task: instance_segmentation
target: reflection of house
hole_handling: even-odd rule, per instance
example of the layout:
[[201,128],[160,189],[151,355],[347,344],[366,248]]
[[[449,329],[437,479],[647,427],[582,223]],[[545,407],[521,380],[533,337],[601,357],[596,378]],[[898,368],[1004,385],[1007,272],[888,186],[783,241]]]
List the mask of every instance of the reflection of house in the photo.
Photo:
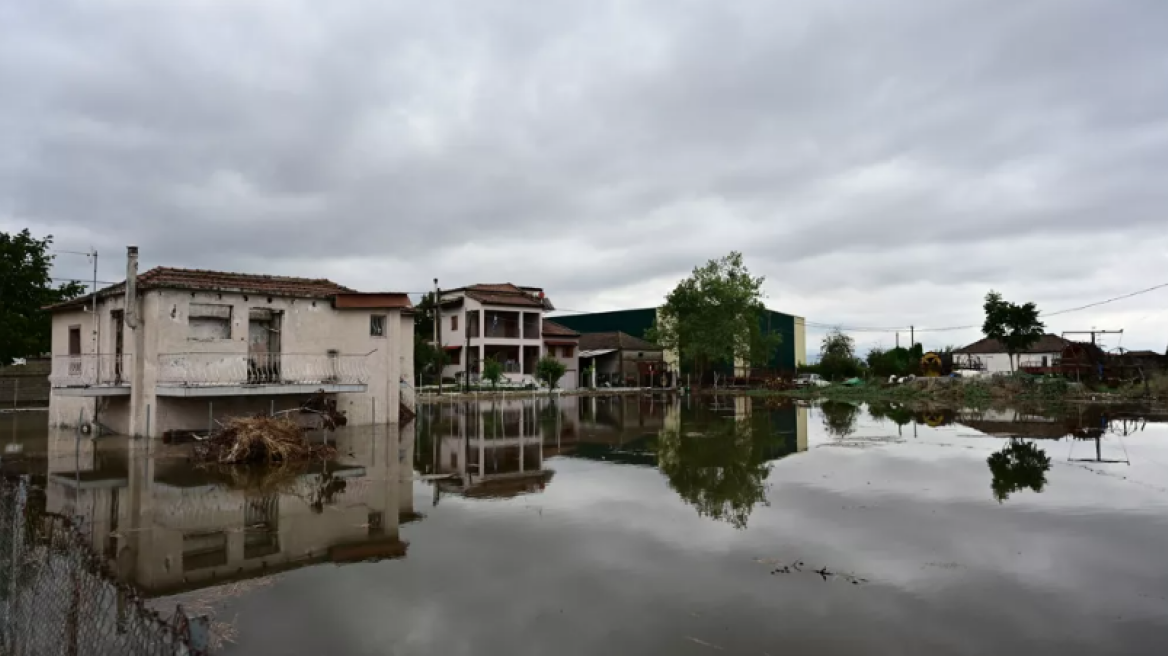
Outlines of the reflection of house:
[[[672,383],[664,358],[664,349],[646,340],[617,331],[616,332],[586,333],[580,336],[581,371],[586,371],[595,365],[597,385],[653,387],[662,387]],[[585,381],[589,386],[592,381]]]
[[955,421],[984,434],[996,437],[1018,437],[1052,439],[1058,439],[1067,435],[1069,431],[1064,421],[1060,418],[1041,415],[1024,413],[1012,410],[967,410],[956,412]]
[[979,370],[989,373],[1009,372],[1020,366],[1029,366],[1044,368],[1052,366],[1061,356],[1064,349],[1071,342],[1053,334],[1045,334],[1032,346],[1015,355],[1014,367],[1011,366],[1011,358],[1002,343],[992,338],[985,338],[954,351],[954,369]]
[[514,384],[534,382],[535,366],[543,352],[542,324],[544,311],[554,309],[541,289],[505,284],[480,284],[441,292],[440,303],[439,341],[451,360],[442,375],[452,377],[468,370],[480,374],[482,360],[493,358],[503,364],[506,379]]
[[543,468],[545,439],[554,445],[557,433],[566,427],[558,405],[549,400],[537,406],[533,401],[524,399],[430,406],[423,418],[431,452],[417,454],[420,460],[429,459],[420,466],[424,473],[438,478],[437,483],[439,491],[471,497],[503,497],[541,490],[550,482],[553,472]]
[[294,477],[268,481],[265,487],[234,482],[234,477],[247,475],[248,468],[236,468],[217,473],[193,469],[181,458],[158,457],[147,450],[155,447],[118,438],[81,441],[85,447],[75,460],[73,438],[53,438],[47,493],[48,510],[81,516],[85,533],[91,536],[93,548],[114,566],[119,576],[139,588],[147,596],[161,596],[323,562],[338,563],[405,556],[406,546],[399,538],[399,523],[414,518],[410,439],[399,441],[396,425],[385,428],[348,428],[333,434],[340,453],[353,455],[338,462],[318,464]]
[[91,309],[92,295],[53,306],[50,422],[59,426],[95,419],[118,433],[158,436],[169,430],[206,429],[212,419],[295,407],[317,390],[339,395],[337,408],[347,413],[350,426],[397,420],[402,394],[399,378],[413,368],[411,304],[405,293],[361,294],[330,281],[158,267],[137,276],[137,249],[131,248],[128,281],[99,291],[96,314]]

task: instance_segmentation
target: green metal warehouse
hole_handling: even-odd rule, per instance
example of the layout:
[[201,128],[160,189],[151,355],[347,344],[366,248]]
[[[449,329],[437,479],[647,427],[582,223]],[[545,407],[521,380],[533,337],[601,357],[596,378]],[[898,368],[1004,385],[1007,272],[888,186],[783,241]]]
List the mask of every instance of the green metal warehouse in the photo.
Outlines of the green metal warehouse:
[[[641,308],[606,312],[578,314],[551,317],[553,321],[580,333],[591,333],[619,331],[640,338],[645,338],[646,332],[655,324],[658,308]],[[763,320],[764,330],[782,335],[782,342],[769,363],[759,366],[793,372],[797,367],[806,363],[805,327],[803,318],[768,310]]]

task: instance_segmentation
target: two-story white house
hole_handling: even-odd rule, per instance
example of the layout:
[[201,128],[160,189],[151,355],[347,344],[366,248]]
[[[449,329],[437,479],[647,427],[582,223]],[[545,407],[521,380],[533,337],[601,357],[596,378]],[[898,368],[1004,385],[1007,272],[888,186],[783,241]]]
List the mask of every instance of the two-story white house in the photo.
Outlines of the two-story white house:
[[443,377],[461,376],[468,371],[473,375],[481,374],[481,362],[493,357],[503,364],[505,376],[508,382],[517,384],[534,382],[535,366],[544,353],[542,330],[542,313],[554,309],[540,288],[522,287],[508,283],[504,284],[480,284],[440,292],[439,343],[448,355],[448,363],[443,370]]
[[327,280],[158,267],[137,275],[137,248],[130,247],[126,281],[90,295],[52,306],[52,354],[50,424],[59,427],[95,422],[117,433],[156,437],[173,430],[207,430],[226,417],[295,409],[316,392],[324,391],[346,415],[350,426],[398,422],[401,405],[412,409],[414,401],[408,374],[413,371],[412,306],[406,293],[361,293]]

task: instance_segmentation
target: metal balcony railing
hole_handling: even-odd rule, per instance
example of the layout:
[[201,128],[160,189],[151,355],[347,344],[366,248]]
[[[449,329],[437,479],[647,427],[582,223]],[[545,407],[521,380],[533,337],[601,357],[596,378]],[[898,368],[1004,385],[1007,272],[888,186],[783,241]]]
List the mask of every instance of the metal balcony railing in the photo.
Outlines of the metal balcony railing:
[[130,366],[131,360],[129,354],[85,354],[81,355],[59,355],[53,357],[49,379],[52,387],[60,388],[106,386],[116,387],[130,385]]
[[230,353],[176,353],[159,355],[158,386],[284,385],[367,384],[370,377],[367,354],[252,354]]

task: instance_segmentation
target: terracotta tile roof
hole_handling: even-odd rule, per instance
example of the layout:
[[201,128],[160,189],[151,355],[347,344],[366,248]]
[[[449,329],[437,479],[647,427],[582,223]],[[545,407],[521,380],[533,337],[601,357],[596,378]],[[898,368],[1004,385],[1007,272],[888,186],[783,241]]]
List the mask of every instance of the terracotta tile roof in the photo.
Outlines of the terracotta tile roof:
[[[156,267],[140,274],[137,279],[138,290],[159,289],[180,289],[237,292],[296,298],[329,298],[339,293],[351,293],[355,291],[326,279],[314,279],[164,267]],[[92,295],[87,295],[77,299],[51,306],[45,309],[56,310],[84,305]],[[99,291],[99,298],[124,293],[125,282],[121,282]]]
[[407,309],[413,307],[408,294],[399,292],[377,292],[357,293],[345,292],[334,295],[334,307],[341,309]]
[[[1071,343],[1070,341],[1052,334],[1044,334],[1035,344],[1020,353],[1061,353],[1065,347]],[[984,338],[961,349],[956,349],[953,353],[964,354],[976,354],[1007,353],[1006,348],[998,340],[990,338]]]
[[578,337],[580,334],[560,324],[550,320],[544,319],[542,322],[542,336],[565,337]]
[[485,304],[540,308],[544,308],[544,303],[538,296],[541,292],[534,288],[522,288],[510,283],[500,284],[482,284],[472,285],[461,289],[467,296]]
[[586,333],[581,335],[579,345],[581,350],[615,349],[645,351],[662,351],[663,348],[649,341],[621,332]]

